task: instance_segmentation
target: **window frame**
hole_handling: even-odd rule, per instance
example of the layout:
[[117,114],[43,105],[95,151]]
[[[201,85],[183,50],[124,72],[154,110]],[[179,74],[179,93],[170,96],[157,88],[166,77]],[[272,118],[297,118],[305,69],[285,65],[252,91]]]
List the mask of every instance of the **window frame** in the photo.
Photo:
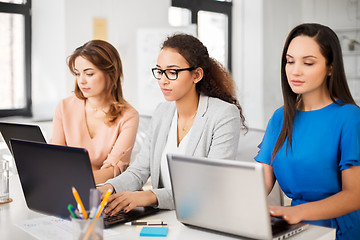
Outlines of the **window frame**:
[[228,16],[228,30],[227,28],[228,36],[228,40],[227,47],[228,45],[227,54],[227,62],[229,71],[231,72],[232,66],[232,2],[225,1],[209,0],[172,0],[171,6],[176,7],[189,9],[191,12],[191,24],[197,24],[198,22],[197,16],[199,11],[206,11],[220,13],[224,14]]
[[20,4],[0,2],[0,13],[19,14],[24,15],[24,51],[25,49],[24,58],[24,62],[25,66],[24,68],[25,74],[24,72],[25,90],[25,108],[0,109],[0,117],[18,116],[22,116],[31,117],[32,115],[32,107],[31,84],[31,0],[26,0],[26,3]]

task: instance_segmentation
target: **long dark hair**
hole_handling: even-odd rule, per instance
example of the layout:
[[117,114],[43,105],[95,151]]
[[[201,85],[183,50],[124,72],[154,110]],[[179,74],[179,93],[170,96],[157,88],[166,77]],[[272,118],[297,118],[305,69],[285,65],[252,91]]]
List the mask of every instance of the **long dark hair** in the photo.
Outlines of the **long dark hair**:
[[236,105],[240,112],[240,116],[242,124],[242,128],[246,130],[248,129],[245,123],[245,117],[243,116],[242,109],[236,97],[235,85],[230,72],[217,61],[209,56],[207,49],[200,40],[191,35],[179,33],[168,37],[164,42],[161,49],[168,48],[176,49],[178,53],[184,57],[191,67],[199,67],[203,69],[204,74],[203,79],[196,84],[196,88],[197,92],[211,97],[215,97],[232,104]]
[[[107,96],[110,100],[110,110],[106,113],[107,117],[106,120],[109,124],[115,121],[118,116],[121,115],[123,109],[126,108],[126,103],[127,103],[123,97],[122,87],[123,73],[122,63],[118,51],[111,44],[105,41],[101,40],[91,40],[75,50],[72,55],[68,56],[68,66],[72,74],[75,75],[75,59],[80,56],[88,60],[107,75],[109,76],[109,80],[106,85],[107,89]],[[84,97],[76,82],[74,92],[76,96],[80,99],[85,100],[85,95]]]
[[290,44],[293,39],[299,36],[307,36],[313,38],[319,46],[321,54],[325,57],[327,66],[331,68],[331,73],[326,80],[326,84],[332,101],[338,104],[342,104],[335,101],[338,99],[342,100],[344,104],[356,104],[350,92],[347,82],[344,67],[341,46],[338,38],[334,31],[329,28],[329,27],[314,23],[305,23],[307,24],[302,24],[294,28],[289,34],[285,42],[282,55],[281,64],[281,81],[284,104],[284,117],[282,129],[272,152],[272,159],[273,159],[284,143],[286,139],[291,149],[292,145],[292,137],[293,123],[296,113],[296,108],[302,99],[301,96],[293,92],[289,85],[285,70],[286,64],[287,64],[286,55]]

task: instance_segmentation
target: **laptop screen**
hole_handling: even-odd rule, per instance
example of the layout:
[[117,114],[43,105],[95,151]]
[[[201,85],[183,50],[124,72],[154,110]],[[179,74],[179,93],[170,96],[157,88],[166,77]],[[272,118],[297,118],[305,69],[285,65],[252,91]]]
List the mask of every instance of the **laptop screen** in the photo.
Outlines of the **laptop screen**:
[[68,204],[77,205],[72,192],[72,186],[76,188],[86,209],[89,209],[89,189],[95,187],[94,180],[88,153],[85,149],[31,142],[11,139],[11,144],[17,169],[23,190],[27,205],[31,209],[44,213],[64,218],[68,218],[70,214],[67,209]]
[[14,123],[0,122],[0,131],[2,135],[4,140],[8,147],[10,152],[12,152],[10,145],[10,139],[17,139],[30,141],[46,143],[46,141],[42,133],[40,128],[36,125],[20,124]]
[[174,200],[178,220],[186,224],[246,237],[258,239],[282,239],[300,231],[304,229],[305,223],[300,223],[296,225],[287,225],[284,220],[281,222],[282,232],[273,235],[273,231],[267,204],[267,198],[263,168],[262,164],[254,162],[247,162],[231,160],[200,158],[202,157],[191,157],[180,155],[168,154],[167,156]]
[[261,164],[228,160],[212,160],[204,158],[195,157],[188,157],[177,155],[168,155],[168,159],[170,175],[177,216],[178,220],[186,224],[207,228],[232,234],[254,238],[265,239],[271,237],[271,232],[270,217],[268,211],[266,199],[265,182],[263,175],[263,170]]
[[[14,152],[14,157],[19,176],[28,208],[32,210],[59,217],[65,218],[69,218],[70,214],[67,208],[69,203],[76,207],[76,202],[72,193],[72,187],[74,186],[78,192],[84,205],[85,209],[89,209],[89,197],[90,189],[95,187],[93,175],[88,153],[85,149],[31,142],[11,139],[11,145]],[[144,208],[139,207],[125,214],[121,212],[117,215],[111,217],[107,216],[104,217],[104,224],[106,228],[116,224],[123,223],[156,213],[159,210],[151,207]]]

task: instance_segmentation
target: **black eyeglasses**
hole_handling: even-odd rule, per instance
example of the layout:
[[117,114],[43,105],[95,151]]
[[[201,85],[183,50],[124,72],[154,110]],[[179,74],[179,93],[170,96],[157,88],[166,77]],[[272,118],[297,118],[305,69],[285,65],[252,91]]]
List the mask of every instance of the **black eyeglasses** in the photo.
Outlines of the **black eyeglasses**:
[[178,77],[178,73],[182,71],[191,71],[195,69],[195,67],[189,67],[191,68],[175,69],[167,69],[163,70],[158,68],[152,68],[152,72],[154,77],[158,80],[160,80],[163,73],[164,75],[165,73],[166,78],[170,80],[176,80]]

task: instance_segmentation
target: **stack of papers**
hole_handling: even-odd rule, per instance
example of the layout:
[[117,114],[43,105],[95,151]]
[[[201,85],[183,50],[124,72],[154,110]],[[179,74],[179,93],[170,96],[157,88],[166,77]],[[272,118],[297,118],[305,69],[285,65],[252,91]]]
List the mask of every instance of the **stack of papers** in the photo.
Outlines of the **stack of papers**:
[[[38,239],[42,239],[46,240],[50,239],[55,240],[72,239],[72,221],[66,220],[52,216],[46,216],[48,217],[43,217],[31,219],[22,222],[17,224],[16,225],[20,228],[34,237]],[[104,229],[103,235],[105,239],[106,238],[118,235],[119,237],[119,233],[113,230],[109,229]]]

